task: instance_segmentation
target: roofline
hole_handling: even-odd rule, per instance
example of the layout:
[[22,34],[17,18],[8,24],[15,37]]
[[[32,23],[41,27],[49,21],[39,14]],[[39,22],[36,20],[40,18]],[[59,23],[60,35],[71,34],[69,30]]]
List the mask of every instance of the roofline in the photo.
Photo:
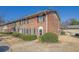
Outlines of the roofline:
[[57,14],[57,15],[60,21],[60,18],[57,12],[58,11],[50,10],[44,10],[39,12],[38,12],[34,14],[27,16],[24,17],[19,20],[17,20],[7,23],[0,25],[1,26],[8,25],[9,24],[18,22],[24,20],[22,19],[27,19],[39,16],[46,14],[48,14],[52,12]]

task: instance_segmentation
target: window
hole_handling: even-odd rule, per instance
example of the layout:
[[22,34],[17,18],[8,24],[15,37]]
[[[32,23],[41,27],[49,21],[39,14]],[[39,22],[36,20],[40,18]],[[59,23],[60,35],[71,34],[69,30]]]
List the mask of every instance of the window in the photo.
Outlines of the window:
[[29,30],[29,35],[31,35],[31,27]]
[[27,29],[27,33],[29,36],[30,32],[29,29]]
[[19,21],[20,26],[22,23],[22,21]]
[[11,25],[16,26],[16,22]]
[[16,32],[16,28],[14,26],[13,28],[13,32]]
[[39,16],[38,18],[38,22],[43,22],[44,20],[44,16]]
[[24,20],[21,20],[21,25],[22,25]]
[[26,29],[26,33],[28,34],[28,29]]
[[19,32],[19,28],[17,28],[17,32]]
[[28,25],[29,21],[29,20],[26,21]]
[[24,34],[24,28],[20,29],[22,30],[22,34]]
[[25,24],[25,21],[23,19],[22,24]]
[[34,35],[35,33],[35,27],[34,29]]
[[29,19],[25,22],[27,22],[27,24],[31,23],[31,21]]
[[27,19],[23,19],[23,24],[25,24],[25,20]]
[[24,27],[24,34],[26,34],[26,29]]
[[32,28],[31,30],[31,34],[35,34],[35,28]]
[[20,25],[25,24],[25,19],[23,19],[20,21]]

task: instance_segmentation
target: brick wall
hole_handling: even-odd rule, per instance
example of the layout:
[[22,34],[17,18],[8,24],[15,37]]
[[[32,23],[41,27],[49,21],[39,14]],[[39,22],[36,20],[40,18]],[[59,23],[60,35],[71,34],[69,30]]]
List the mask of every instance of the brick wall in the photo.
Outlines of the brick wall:
[[[26,31],[26,29],[30,29],[29,30],[34,28],[35,30],[35,34],[38,35],[38,29],[41,25],[43,28],[43,33],[46,33],[46,15],[47,15],[48,23],[47,25],[48,27],[47,31],[49,32],[53,32],[54,33],[59,34],[60,24],[59,18],[56,13],[53,13],[53,12],[45,15],[43,15],[44,17],[44,21],[42,22],[38,22],[38,17],[37,19],[38,16],[28,19],[20,21],[18,21],[16,22],[16,26],[15,25],[15,23],[10,23],[12,24],[4,25],[8,27],[7,31],[10,32],[12,31],[14,27],[16,27],[16,29],[17,30],[19,29],[24,32],[24,28]],[[22,22],[23,22],[23,23],[22,24]],[[28,22],[29,22],[29,23],[28,24]],[[17,31],[17,32],[18,32],[19,31]]]
[[60,27],[60,23],[59,19],[55,13],[52,13],[48,14],[48,32],[52,32],[58,34],[59,34]]

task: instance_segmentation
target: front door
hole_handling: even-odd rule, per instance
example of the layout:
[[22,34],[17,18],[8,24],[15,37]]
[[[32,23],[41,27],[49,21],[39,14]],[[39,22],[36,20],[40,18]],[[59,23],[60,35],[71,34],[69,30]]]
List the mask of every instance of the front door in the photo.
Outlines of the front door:
[[43,32],[41,28],[39,31],[39,35],[43,35]]
[[43,27],[39,27],[38,29],[38,33],[39,37],[41,35],[43,35]]

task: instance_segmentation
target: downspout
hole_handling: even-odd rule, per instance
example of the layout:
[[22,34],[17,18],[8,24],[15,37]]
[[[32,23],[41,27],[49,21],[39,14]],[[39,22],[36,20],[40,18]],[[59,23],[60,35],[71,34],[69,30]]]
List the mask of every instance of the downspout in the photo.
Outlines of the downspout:
[[46,34],[48,31],[48,16],[46,14]]

